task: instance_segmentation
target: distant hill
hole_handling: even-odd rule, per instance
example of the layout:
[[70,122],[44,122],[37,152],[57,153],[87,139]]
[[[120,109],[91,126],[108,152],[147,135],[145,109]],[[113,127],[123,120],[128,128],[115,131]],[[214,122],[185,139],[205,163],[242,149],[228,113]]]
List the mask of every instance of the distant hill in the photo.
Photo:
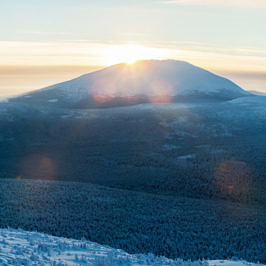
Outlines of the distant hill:
[[250,92],[250,93],[255,95],[262,96],[266,96],[266,92],[264,92],[252,90],[248,92]]
[[190,102],[205,100],[231,100],[240,97],[250,95],[250,93],[243,90],[239,86],[227,79],[223,78],[203,69],[182,61],[168,60],[147,60],[143,61],[139,61],[132,65],[124,64],[114,65],[98,71],[81,76],[72,80],[57,84],[11,99],[11,101],[15,101],[63,107],[82,108],[87,108],[108,107],[130,105],[145,103],[149,103]]

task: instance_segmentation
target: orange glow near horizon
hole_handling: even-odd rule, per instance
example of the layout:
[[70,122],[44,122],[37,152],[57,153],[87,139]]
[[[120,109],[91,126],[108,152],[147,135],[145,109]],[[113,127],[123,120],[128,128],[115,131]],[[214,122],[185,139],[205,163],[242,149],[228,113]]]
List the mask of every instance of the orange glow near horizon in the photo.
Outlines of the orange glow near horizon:
[[100,43],[83,41],[63,42],[38,42],[0,41],[0,57],[1,61],[0,70],[0,97],[5,97],[23,93],[75,78],[81,75],[112,65],[124,62],[134,66],[134,62],[139,60],[160,59],[173,59],[185,61],[230,79],[246,90],[266,91],[266,75],[264,61],[265,51],[256,49],[235,49],[233,50],[208,46],[196,46],[192,44],[163,45],[147,43]]

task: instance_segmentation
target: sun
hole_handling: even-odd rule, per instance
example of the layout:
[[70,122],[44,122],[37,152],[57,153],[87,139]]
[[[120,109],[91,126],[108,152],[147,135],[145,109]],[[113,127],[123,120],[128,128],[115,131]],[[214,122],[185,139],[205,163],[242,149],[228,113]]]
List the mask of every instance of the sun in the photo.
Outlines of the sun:
[[133,64],[137,61],[139,60],[152,59],[158,59],[160,55],[159,50],[155,48],[150,48],[145,46],[134,44],[126,44],[124,45],[118,45],[110,47],[103,52],[103,63],[106,65],[111,65],[121,63]]

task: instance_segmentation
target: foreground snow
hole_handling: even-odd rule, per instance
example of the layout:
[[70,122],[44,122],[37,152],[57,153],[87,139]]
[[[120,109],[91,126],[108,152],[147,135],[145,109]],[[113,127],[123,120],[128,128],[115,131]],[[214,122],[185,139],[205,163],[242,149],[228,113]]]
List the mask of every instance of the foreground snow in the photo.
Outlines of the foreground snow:
[[106,246],[83,240],[76,240],[51,236],[51,235],[34,232],[29,232],[21,230],[7,229],[0,229],[0,264],[3,265],[196,265],[230,265],[234,266],[239,265],[256,265],[249,263],[236,261],[232,262],[228,261],[223,261],[193,262],[185,262],[181,260],[172,260],[162,257],[157,257],[153,255],[131,255],[121,250],[114,249]]

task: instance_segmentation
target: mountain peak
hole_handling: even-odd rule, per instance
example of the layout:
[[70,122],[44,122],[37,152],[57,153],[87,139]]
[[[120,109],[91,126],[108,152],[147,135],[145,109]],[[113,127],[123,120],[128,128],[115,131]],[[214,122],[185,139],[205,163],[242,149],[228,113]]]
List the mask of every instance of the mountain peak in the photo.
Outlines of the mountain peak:
[[239,87],[239,86],[229,80],[186,62],[174,60],[140,60],[132,64],[128,64],[124,63],[110,66],[92,73],[86,74],[75,79],[48,87],[13,99],[13,101],[19,101],[43,104],[48,105],[81,108],[88,108],[118,106],[142,103],[163,103],[187,101],[210,100],[230,100],[250,94]]

